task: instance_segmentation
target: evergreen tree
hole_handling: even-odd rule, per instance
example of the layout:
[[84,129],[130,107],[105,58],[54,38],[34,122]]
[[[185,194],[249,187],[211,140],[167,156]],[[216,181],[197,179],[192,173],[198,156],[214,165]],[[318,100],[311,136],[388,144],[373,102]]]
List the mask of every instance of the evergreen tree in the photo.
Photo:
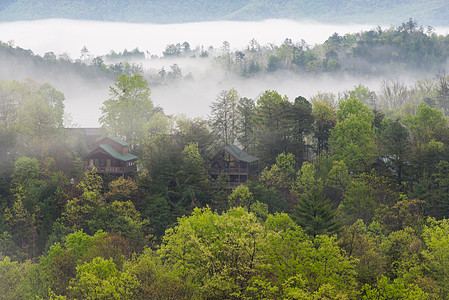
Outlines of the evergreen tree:
[[313,187],[312,189],[302,195],[297,206],[294,208],[293,217],[297,224],[309,235],[314,238],[318,235],[326,234],[331,235],[338,232],[342,226],[338,221],[334,220],[335,216],[335,212],[329,203],[329,202],[324,196],[322,191]]
[[380,141],[380,149],[385,159],[387,166],[391,168],[394,172],[395,177],[401,182],[404,175],[404,171],[407,166],[407,160],[409,159],[411,152],[409,136],[408,130],[397,120],[389,120],[385,119],[382,123],[379,141]]

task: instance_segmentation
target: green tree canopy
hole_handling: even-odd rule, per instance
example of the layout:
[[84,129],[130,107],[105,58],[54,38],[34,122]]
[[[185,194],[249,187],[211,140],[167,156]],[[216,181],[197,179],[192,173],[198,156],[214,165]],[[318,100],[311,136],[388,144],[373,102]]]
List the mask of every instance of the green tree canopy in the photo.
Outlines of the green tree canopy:
[[337,123],[330,137],[330,149],[334,159],[344,161],[350,171],[359,173],[369,168],[374,159],[376,149],[374,141],[375,135],[373,126],[374,116],[370,109],[355,97],[352,96],[348,99],[341,102],[338,107],[337,118]]
[[152,115],[153,104],[150,97],[151,92],[148,84],[142,76],[138,74],[131,76],[122,74],[116,78],[116,83],[109,90],[110,98],[103,102],[101,109],[102,114],[99,120],[101,125],[106,129],[109,134],[123,139],[130,144],[132,147],[139,144],[145,135],[144,131],[145,125],[150,119]]

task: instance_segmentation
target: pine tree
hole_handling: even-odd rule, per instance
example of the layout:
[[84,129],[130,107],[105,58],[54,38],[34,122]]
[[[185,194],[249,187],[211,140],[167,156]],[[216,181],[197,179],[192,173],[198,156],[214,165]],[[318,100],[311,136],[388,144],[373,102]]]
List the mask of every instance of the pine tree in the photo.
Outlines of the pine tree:
[[308,235],[314,238],[318,235],[326,234],[331,235],[338,232],[341,228],[341,224],[335,220],[335,212],[332,208],[328,200],[324,196],[322,190],[317,188],[313,188],[301,195],[298,204],[294,209],[293,218],[298,225],[301,226]]

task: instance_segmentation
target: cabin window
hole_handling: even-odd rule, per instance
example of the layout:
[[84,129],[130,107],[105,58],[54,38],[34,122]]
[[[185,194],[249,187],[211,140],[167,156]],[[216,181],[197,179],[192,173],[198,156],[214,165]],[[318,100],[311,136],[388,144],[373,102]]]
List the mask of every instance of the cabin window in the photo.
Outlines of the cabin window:
[[95,159],[94,161],[94,165],[97,166],[99,166],[99,159]]
[[111,160],[109,159],[107,159],[107,166],[110,167],[111,165]]

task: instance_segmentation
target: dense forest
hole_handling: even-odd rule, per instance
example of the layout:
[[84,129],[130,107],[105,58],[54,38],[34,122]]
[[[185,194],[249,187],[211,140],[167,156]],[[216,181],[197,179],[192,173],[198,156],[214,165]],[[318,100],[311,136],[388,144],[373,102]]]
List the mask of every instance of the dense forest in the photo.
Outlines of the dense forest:
[[[34,64],[43,75],[65,70],[69,81],[71,74],[84,74],[87,79],[114,78],[100,111],[102,136],[113,136],[126,142],[132,154],[138,156],[139,171],[124,176],[106,175],[87,169],[84,160],[89,150],[79,128],[65,128],[65,95],[49,83],[37,82],[45,76],[24,80],[0,79],[0,295],[5,299],[449,299],[449,77],[443,68],[447,65],[448,38],[424,29],[411,20],[401,26],[342,36],[335,34],[325,43],[312,48],[287,40],[280,46],[260,46],[254,41],[245,50],[231,51],[226,43],[219,49],[191,49],[188,43],[167,45],[162,58],[152,57],[138,49],[91,58],[87,48],[82,49],[80,58],[74,61],[48,52],[43,58],[8,42],[0,44],[0,58],[10,58],[25,71]],[[144,59],[166,59],[170,58],[209,59],[229,73],[243,78],[277,72],[328,73],[334,77],[347,73],[368,75],[385,73],[379,69],[413,70],[430,75],[409,86],[396,79],[385,79],[377,92],[361,84],[339,94],[320,92],[307,99],[299,94],[292,100],[274,90],[264,90],[255,100],[244,97],[234,88],[221,90],[212,101],[208,118],[190,118],[183,115],[169,115],[153,103],[151,86],[170,85],[179,80],[193,80],[176,65],[153,73],[145,71],[137,61]],[[252,179],[234,189],[229,188],[229,175],[210,176],[210,159],[226,145],[237,145],[245,152],[260,159]]]
[[332,23],[362,23],[385,24],[397,24],[397,20],[406,19],[410,17],[417,19],[427,24],[432,24],[440,26],[448,26],[449,7],[445,1],[431,0],[413,2],[402,0],[391,1],[379,0],[360,1],[324,0],[311,1],[301,0],[287,0],[277,1],[255,0],[212,1],[208,0],[195,1],[191,0],[185,1],[174,0],[166,1],[145,0],[123,1],[95,1],[79,0],[73,1],[61,0],[57,1],[51,0],[40,1],[28,0],[5,0],[0,3],[0,21],[34,20],[39,19],[58,18],[128,22],[165,23],[199,22],[204,21],[231,20],[251,21],[272,18],[292,19],[300,21],[309,20]]

